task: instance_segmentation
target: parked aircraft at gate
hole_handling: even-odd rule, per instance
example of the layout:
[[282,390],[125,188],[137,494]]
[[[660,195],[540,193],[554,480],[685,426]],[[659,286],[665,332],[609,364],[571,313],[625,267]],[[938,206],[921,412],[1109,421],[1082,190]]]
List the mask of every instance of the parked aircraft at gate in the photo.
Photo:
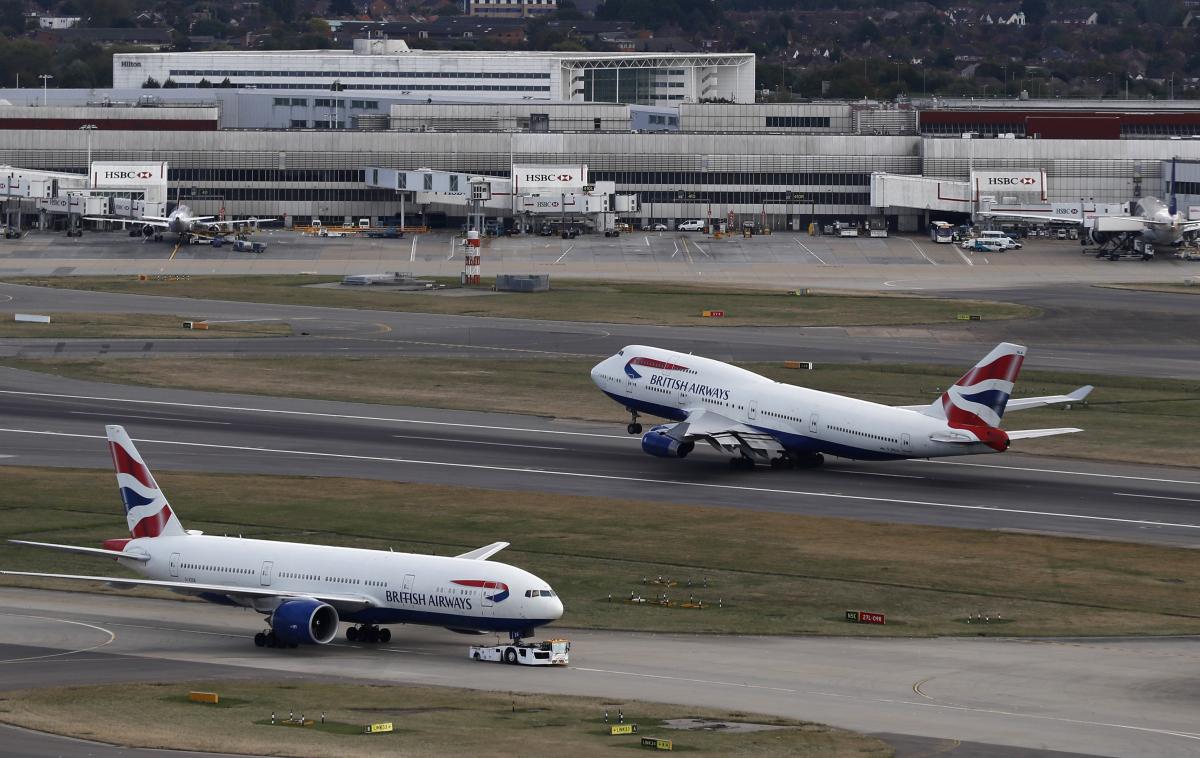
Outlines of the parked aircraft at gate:
[[515,638],[531,636],[536,628],[562,617],[563,604],[545,581],[517,567],[486,560],[510,543],[497,542],[456,557],[447,557],[206,535],[183,527],[125,430],[119,426],[107,426],[107,435],[131,537],[108,540],[99,548],[10,540],[14,543],[111,558],[148,578],[109,577],[6,571],[2,574],[103,582],[119,587],[153,586],[193,595],[215,603],[251,608],[265,615],[269,629],[254,638],[259,646],[281,647],[332,642],[342,619],[359,625],[347,631],[349,641],[388,642],[391,633],[378,625],[409,623],[442,626],[459,633],[508,632]]
[[179,204],[167,217],[149,216],[133,219],[106,216],[92,217],[85,217],[85,220],[110,222],[139,227],[143,237],[152,237],[160,238],[165,233],[174,233],[182,239],[190,236],[209,237],[231,231],[244,226],[256,226],[261,223],[272,223],[278,220],[273,218],[255,218],[232,220],[218,220],[213,216],[194,216],[187,205]]
[[1093,390],[1089,384],[1067,395],[1009,399],[1027,349],[1023,346],[1002,342],[943,394],[927,406],[894,407],[781,383],[720,361],[648,346],[631,345],[593,367],[591,377],[600,390],[632,413],[629,434],[643,433],[637,417],[643,413],[670,419],[676,423],[656,426],[642,436],[642,449],[651,456],[685,458],[700,441],[731,455],[732,466],[752,468],[757,461],[785,467],[821,465],[824,454],[867,460],[926,458],[1007,451],[1011,441],[1079,432],[1077,427],[1007,431],[1000,428],[1003,412],[1083,400]]

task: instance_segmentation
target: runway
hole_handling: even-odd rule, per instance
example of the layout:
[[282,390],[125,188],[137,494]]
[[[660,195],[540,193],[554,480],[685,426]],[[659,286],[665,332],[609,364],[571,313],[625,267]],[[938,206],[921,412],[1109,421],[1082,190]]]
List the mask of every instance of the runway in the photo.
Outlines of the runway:
[[1073,461],[1006,454],[930,461],[862,463],[833,459],[821,470],[729,471],[725,456],[704,450],[684,460],[662,460],[642,453],[637,437],[626,436],[618,413],[611,425],[557,421],[536,417],[113,386],[43,377],[0,367],[0,441],[0,464],[109,467],[102,425],[124,423],[156,471],[187,470],[246,473],[340,476],[650,500],[879,521],[984,529],[1007,529],[1191,547],[1200,544],[1200,476],[1187,469]]
[[[1192,756],[1200,746],[1195,714],[1200,706],[1199,654],[1192,639],[995,641],[988,639],[880,640],[813,638],[718,637],[563,630],[573,641],[571,667],[549,671],[478,663],[466,658],[467,639],[436,629],[399,627],[391,644],[367,647],[345,643],[283,651],[255,649],[248,638],[261,627],[256,614],[196,603],[0,588],[0,687],[7,689],[56,683],[106,683],[150,678],[160,680],[308,677],[574,694],[728,708],[824,722],[862,731],[934,736],[941,739],[1108,756]],[[996,748],[976,755],[1028,755]]]
[[[1193,296],[1074,287],[1050,287],[1027,291],[986,292],[989,298],[1018,300],[1050,310],[1047,318],[1008,322],[972,322],[930,327],[680,327],[490,318],[213,301],[24,287],[0,283],[0,309],[43,314],[56,311],[169,314],[214,320],[282,320],[292,324],[296,337],[284,338],[182,340],[106,339],[0,339],[0,356],[27,358],[228,354],[265,356],[308,355],[351,356],[463,356],[496,359],[519,357],[606,356],[629,344],[650,344],[727,361],[779,361],[787,359],[831,363],[934,363],[966,368],[996,342],[1017,340],[1030,346],[1025,368],[1189,379],[1200,375],[1200,313]],[[365,296],[368,305],[373,297],[386,298],[386,292]]]

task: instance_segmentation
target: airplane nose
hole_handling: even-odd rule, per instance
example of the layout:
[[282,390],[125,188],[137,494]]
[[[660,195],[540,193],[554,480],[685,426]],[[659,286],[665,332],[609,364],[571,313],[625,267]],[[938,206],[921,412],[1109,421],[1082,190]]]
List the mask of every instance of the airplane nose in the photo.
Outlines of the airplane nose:
[[605,362],[603,360],[592,368],[590,373],[593,383],[599,386],[601,382],[602,366],[603,368]]
[[550,601],[549,606],[549,617],[553,619],[559,619],[562,617],[564,609],[563,603],[559,597],[555,596],[547,599]]

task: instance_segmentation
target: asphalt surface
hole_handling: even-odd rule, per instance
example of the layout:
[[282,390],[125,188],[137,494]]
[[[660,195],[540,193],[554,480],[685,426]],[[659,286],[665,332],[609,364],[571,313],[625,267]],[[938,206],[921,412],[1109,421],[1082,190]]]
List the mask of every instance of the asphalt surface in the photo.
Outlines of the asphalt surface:
[[104,683],[146,679],[161,681],[292,677],[459,686],[508,691],[590,695],[626,702],[631,699],[721,708],[819,721],[862,731],[936,739],[895,738],[913,755],[988,756],[1046,755],[1046,749],[1105,756],[1195,756],[1200,737],[1195,716],[1200,706],[1199,652],[1189,639],[1027,641],[992,639],[877,640],[817,638],[718,637],[560,630],[572,639],[571,666],[551,671],[480,663],[467,659],[468,640],[436,628],[397,627],[391,644],[368,647],[345,643],[283,651],[254,648],[249,637],[262,627],[255,614],[197,603],[0,588],[0,665],[2,690],[56,683]]
[[[968,367],[999,341],[1022,340],[1029,347],[1026,368],[1102,374],[1125,374],[1188,379],[1200,376],[1200,304],[1196,296],[1064,286],[1015,291],[987,291],[987,298],[1016,300],[1048,309],[1047,317],[1023,321],[957,323],[944,327],[791,328],[787,327],[674,327],[471,317],[230,302],[61,290],[0,284],[0,310],[49,314],[57,311],[170,314],[209,320],[282,320],[291,323],[297,336],[282,338],[183,340],[110,340],[0,339],[0,355],[32,358],[225,354],[240,355],[426,356],[511,357],[606,356],[629,344],[648,344],[728,361],[798,360],[831,363],[934,363]],[[367,304],[387,293],[362,293]]]
[[626,435],[618,412],[612,425],[557,421],[536,417],[123,387],[52,378],[0,367],[0,464],[109,468],[110,463],[103,440],[103,424],[124,423],[154,469],[354,477],[709,505],[890,522],[987,529],[1007,529],[1182,546],[1200,545],[1200,476],[1188,469],[1074,461],[1006,454],[937,460],[876,463],[831,459],[823,469],[730,471],[725,456],[704,449],[684,460],[657,459],[641,452],[639,438]]

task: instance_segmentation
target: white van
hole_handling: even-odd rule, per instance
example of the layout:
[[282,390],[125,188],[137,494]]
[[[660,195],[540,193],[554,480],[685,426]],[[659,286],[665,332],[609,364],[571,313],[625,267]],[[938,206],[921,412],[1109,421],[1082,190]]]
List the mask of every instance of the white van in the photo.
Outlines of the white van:
[[705,225],[705,221],[693,219],[695,220],[686,220],[677,224],[677,230],[682,231],[700,231],[704,229]]
[[1007,232],[1001,231],[981,231],[979,238],[981,240],[999,245],[1001,249],[1020,249],[1022,244],[1013,239]]

